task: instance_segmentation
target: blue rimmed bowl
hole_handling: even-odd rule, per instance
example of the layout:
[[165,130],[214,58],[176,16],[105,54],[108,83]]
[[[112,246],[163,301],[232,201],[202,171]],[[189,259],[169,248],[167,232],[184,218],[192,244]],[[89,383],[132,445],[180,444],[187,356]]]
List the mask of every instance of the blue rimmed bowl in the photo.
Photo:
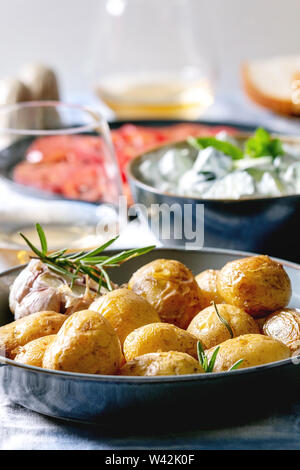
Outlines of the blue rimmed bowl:
[[[159,159],[163,149],[165,150],[188,145],[183,142],[179,142],[150,151],[132,160],[127,167],[127,174],[134,202],[145,207],[147,211],[140,211],[140,216],[147,223],[164,246],[179,247],[185,246],[192,241],[186,237],[182,228],[182,236],[176,237],[176,228],[185,226],[185,206],[190,205],[190,211],[187,216],[191,221],[192,232],[203,231],[204,247],[214,247],[255,252],[275,256],[293,261],[300,262],[300,255],[297,225],[300,215],[300,195],[291,195],[276,197],[259,197],[235,200],[229,199],[205,199],[198,197],[181,196],[161,191],[145,182],[140,169],[142,163]],[[170,218],[168,208],[172,208],[170,219],[171,228],[170,236],[164,237],[161,222],[165,218]],[[280,137],[285,142],[300,147],[300,139],[292,137]],[[197,211],[200,205],[204,207],[204,219],[199,218]],[[243,141],[250,134],[241,132],[236,138]]]

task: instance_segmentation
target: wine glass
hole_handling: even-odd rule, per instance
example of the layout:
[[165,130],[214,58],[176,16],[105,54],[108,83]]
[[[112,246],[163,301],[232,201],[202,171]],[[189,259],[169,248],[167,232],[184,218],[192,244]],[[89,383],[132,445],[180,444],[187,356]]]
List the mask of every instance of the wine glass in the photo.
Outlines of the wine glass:
[[[101,4],[91,45],[89,64],[89,73],[92,80],[92,85],[100,99],[121,118],[181,118],[193,119],[199,117],[213,102],[215,73],[212,61],[214,49],[208,12],[205,0],[143,0],[104,0]],[[200,13],[199,24],[195,19]]]
[[27,102],[0,108],[0,247],[18,250],[25,246],[18,232],[24,233],[34,243],[38,241],[34,225],[39,222],[45,230],[50,250],[65,247],[73,249],[86,248],[95,246],[110,237],[108,231],[99,229],[104,216],[107,220],[107,212],[116,216],[116,208],[122,191],[121,180],[108,125],[104,118],[96,111],[86,107],[56,102]]

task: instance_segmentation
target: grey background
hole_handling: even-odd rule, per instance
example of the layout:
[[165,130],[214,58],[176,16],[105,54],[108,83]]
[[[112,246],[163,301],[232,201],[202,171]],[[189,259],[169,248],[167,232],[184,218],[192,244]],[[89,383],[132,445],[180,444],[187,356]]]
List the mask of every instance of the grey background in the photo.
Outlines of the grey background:
[[[91,39],[96,28],[102,28],[99,19],[103,10],[104,0],[0,0],[0,77],[13,76],[24,62],[40,61],[48,63],[60,71],[63,87],[70,92],[88,89],[89,85],[86,75],[86,65],[91,49]],[[239,83],[239,63],[248,58],[271,56],[275,54],[290,54],[299,52],[300,36],[300,0],[253,0],[249,1],[237,0],[186,0],[189,8],[193,9],[193,19],[201,42],[203,37],[203,29],[209,25],[214,42],[215,58],[219,68],[219,90],[226,91],[236,88]],[[156,34],[156,25],[153,21],[153,33]],[[168,0],[161,0],[162,4]]]

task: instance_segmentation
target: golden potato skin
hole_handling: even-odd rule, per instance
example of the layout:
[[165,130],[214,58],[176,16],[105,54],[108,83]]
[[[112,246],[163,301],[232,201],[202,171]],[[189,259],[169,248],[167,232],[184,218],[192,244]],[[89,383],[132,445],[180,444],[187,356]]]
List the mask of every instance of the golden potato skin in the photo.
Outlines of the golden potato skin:
[[186,331],[179,328],[172,324],[164,323],[153,323],[141,327],[131,332],[127,337],[124,343],[124,355],[127,362],[137,357],[148,353],[173,351],[184,352],[196,358],[197,358],[197,338]]
[[161,321],[174,324],[179,327],[185,329],[201,307],[201,294],[197,283],[192,273],[188,268],[178,261],[165,259],[157,259],[145,265],[135,272],[131,278],[128,285],[135,293],[144,297],[154,308],[159,314]]
[[122,346],[126,337],[134,330],[149,323],[161,322],[160,321],[159,315],[146,299],[136,294],[128,289],[123,288],[121,289],[117,289],[101,297],[90,305],[89,309],[96,311],[106,318],[112,326],[119,338]]
[[217,283],[219,292],[226,302],[241,308],[254,317],[260,317],[286,306],[290,300],[291,294],[291,283],[289,278],[282,265],[266,256],[261,255],[241,259],[230,262],[225,265],[219,273]]
[[126,363],[120,370],[120,375],[127,376],[163,376],[174,375],[195,374],[199,374],[204,372],[198,361],[197,361],[186,353],[174,351],[168,351],[170,352],[151,353],[140,356]]
[[293,353],[300,348],[300,311],[296,309],[292,309],[286,308],[275,312],[267,317],[263,326],[263,330],[264,334],[283,342]]
[[[243,359],[243,362],[239,365],[239,369],[251,367],[273,362],[282,360],[291,357],[290,349],[281,342],[260,334],[246,334],[226,341],[220,344],[220,349],[217,356],[213,371],[216,372],[226,371],[235,364],[238,360]],[[207,350],[207,355],[210,359],[215,348],[216,347]]]
[[23,346],[19,348],[19,351],[15,358],[15,361],[21,363],[29,365],[38,367],[42,367],[43,363],[43,359],[45,352],[47,348],[55,339],[56,335],[51,335],[42,337],[32,341]]
[[223,303],[223,299],[219,293],[217,286],[217,282],[218,270],[208,269],[198,274],[195,278],[201,291],[201,310],[211,305],[213,301],[217,304]]
[[0,344],[1,354],[6,355],[6,357],[13,359],[18,352],[17,348],[26,344],[38,338],[58,333],[59,330],[68,317],[65,315],[54,312],[46,311],[42,312],[38,312],[19,319],[0,328]]
[[60,330],[52,343],[48,346],[43,359],[43,367],[49,369],[94,374],[115,374],[118,370],[121,364],[122,358],[121,348],[119,339],[109,322],[98,313],[90,310],[84,310],[71,315]]
[[[216,313],[214,306],[212,305],[199,312],[194,318],[188,327],[187,331],[196,337],[203,345],[204,349],[208,349],[231,338],[230,334],[226,326],[221,322]],[[259,333],[259,328],[255,320],[249,315],[241,309],[232,305],[224,304],[218,304],[217,308],[220,315],[227,320],[232,329],[234,337],[249,333]]]

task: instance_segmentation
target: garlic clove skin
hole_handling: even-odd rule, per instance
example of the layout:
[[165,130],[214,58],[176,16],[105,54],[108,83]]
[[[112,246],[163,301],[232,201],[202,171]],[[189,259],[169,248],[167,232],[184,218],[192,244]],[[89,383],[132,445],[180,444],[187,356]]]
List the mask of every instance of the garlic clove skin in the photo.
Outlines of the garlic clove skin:
[[34,289],[23,298],[21,302],[17,304],[14,314],[16,320],[28,315],[42,311],[51,311],[61,313],[62,296],[57,291],[57,290],[50,287],[39,290],[40,289]]

